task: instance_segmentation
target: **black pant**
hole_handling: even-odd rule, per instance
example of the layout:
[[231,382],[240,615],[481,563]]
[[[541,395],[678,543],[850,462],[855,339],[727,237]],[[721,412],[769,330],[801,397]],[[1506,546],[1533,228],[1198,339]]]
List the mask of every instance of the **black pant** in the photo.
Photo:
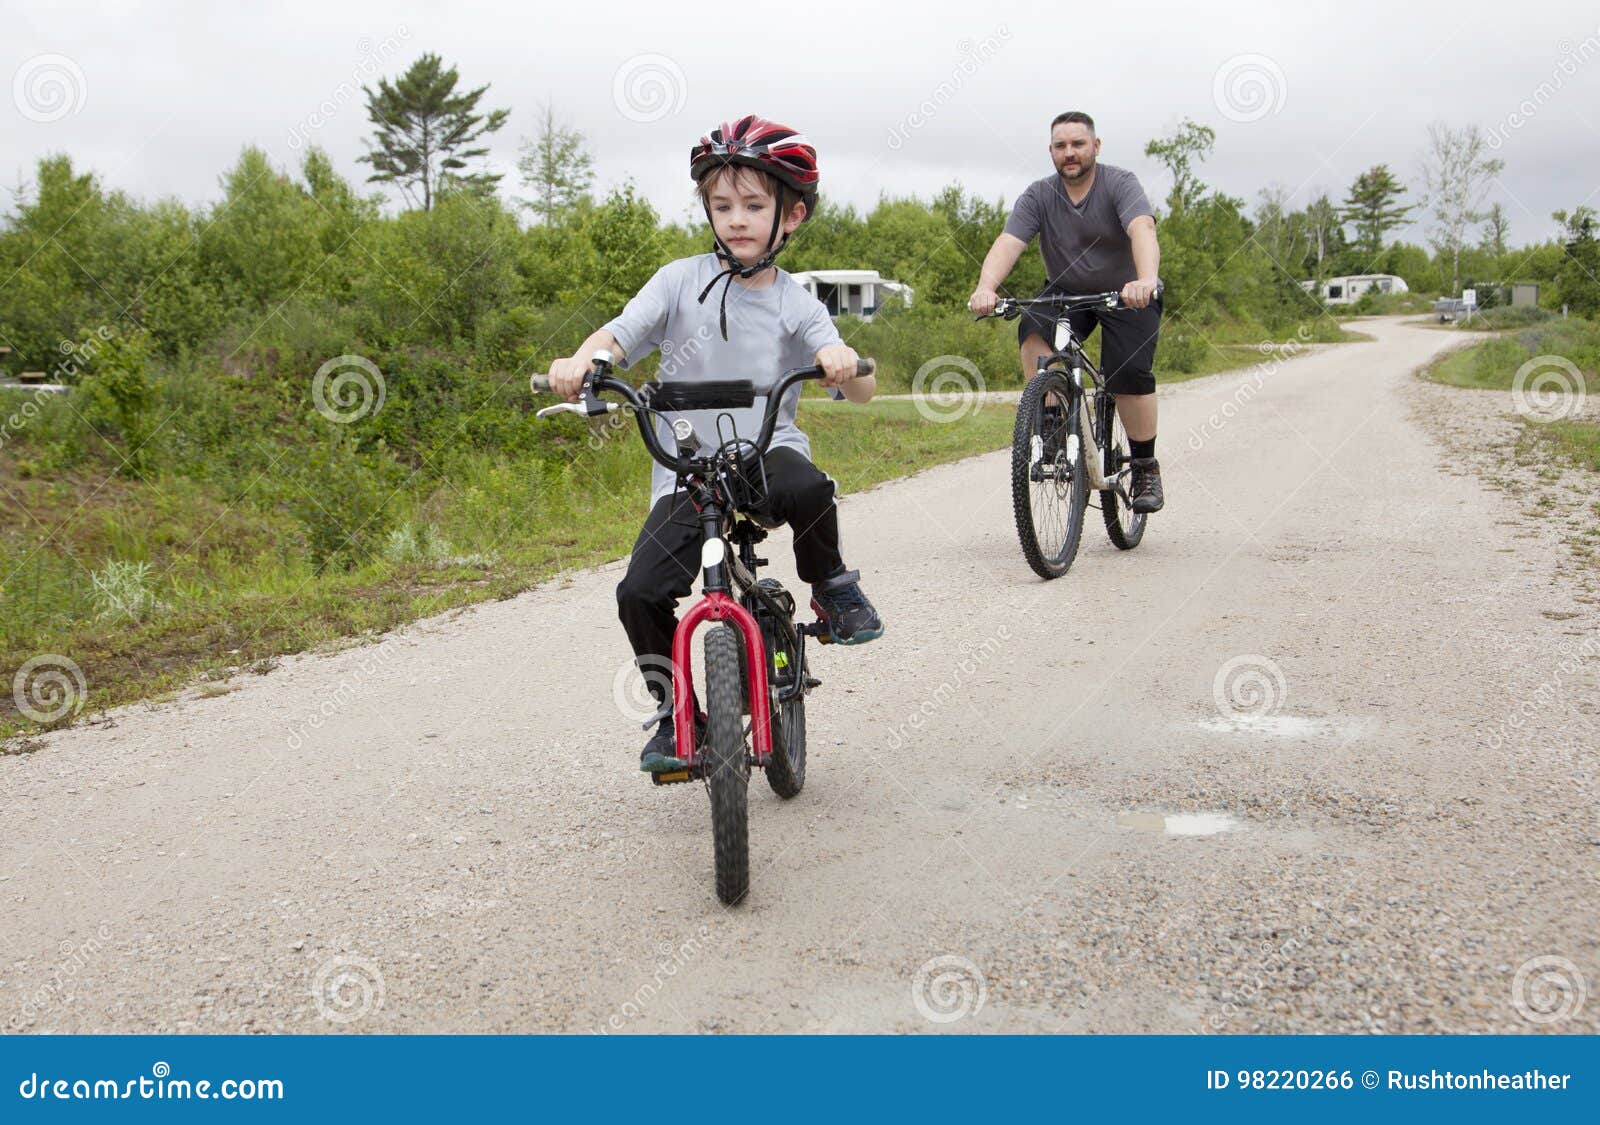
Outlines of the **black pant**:
[[[1153,394],[1157,388],[1153,370],[1163,299],[1157,297],[1143,309],[1119,308],[1115,309],[1093,308],[1073,310],[1068,317],[1072,332],[1080,342],[1085,342],[1097,323],[1100,327],[1102,336],[1100,369],[1105,379],[1105,389],[1116,394]],[[1019,346],[1031,335],[1039,335],[1047,345],[1054,349],[1055,313],[1043,308],[1029,308],[1021,317],[1018,330]],[[1039,293],[1040,297],[1056,295],[1060,292],[1048,286]]]
[[[648,670],[647,658],[668,659],[677,622],[677,600],[691,593],[700,571],[701,530],[697,514],[686,493],[679,491],[654,504],[634,545],[626,575],[616,589],[620,616],[642,670]],[[789,524],[793,530],[797,572],[802,582],[817,583],[842,569],[834,482],[800,453],[787,447],[772,448],[765,459],[768,498],[760,513]],[[654,675],[645,680],[659,700],[665,701]]]

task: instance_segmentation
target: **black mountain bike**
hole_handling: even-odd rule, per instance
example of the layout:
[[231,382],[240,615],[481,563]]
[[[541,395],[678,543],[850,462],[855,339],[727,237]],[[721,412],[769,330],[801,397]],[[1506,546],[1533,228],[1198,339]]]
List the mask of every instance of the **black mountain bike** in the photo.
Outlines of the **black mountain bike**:
[[[613,356],[600,350],[583,385],[581,401],[543,408],[540,417],[568,411],[588,418],[627,409],[634,412],[641,436],[654,460],[673,471],[694,506],[702,531],[703,596],[681,618],[672,643],[673,700],[643,724],[646,730],[672,715],[681,770],[651,775],[657,785],[701,780],[711,800],[716,892],[726,905],[743,901],[749,889],[747,789],[752,768],[764,770],[770,787],[782,799],[797,796],[804,785],[806,765],[805,695],[821,683],[808,672],[806,637],[828,645],[833,639],[825,622],[796,624],[794,598],[776,579],[755,577],[766,561],[754,549],[777,524],[762,513],[768,495],[764,463],[784,396],[796,383],[823,376],[820,365],[786,371],[768,391],[762,428],[755,441],[739,437],[728,414],[719,416],[717,442],[710,455],[699,455],[700,441],[686,418],[671,420],[678,451],[669,453],[656,433],[655,420],[674,411],[749,408],[757,394],[751,380],[650,384],[643,393],[611,374]],[[690,645],[699,626],[708,625],[704,639],[706,709],[703,724],[695,713]],[[535,374],[529,382],[536,393],[550,391],[549,378]],[[856,375],[872,374],[874,361],[861,358]],[[603,401],[603,394],[615,394],[624,402]]]
[[1038,369],[1023,391],[1014,427],[1011,472],[1014,516],[1023,553],[1030,567],[1042,578],[1055,579],[1067,573],[1078,552],[1090,490],[1095,491],[1111,543],[1124,551],[1136,547],[1144,534],[1147,516],[1131,510],[1131,464],[1127,436],[1116,410],[1115,396],[1103,390],[1103,375],[1088,357],[1070,325],[1068,313],[1082,308],[1121,308],[1118,292],[1090,295],[1056,295],[1027,300],[1000,298],[989,317],[1014,320],[1030,307],[1048,307],[1055,315],[1054,352],[1039,359]]

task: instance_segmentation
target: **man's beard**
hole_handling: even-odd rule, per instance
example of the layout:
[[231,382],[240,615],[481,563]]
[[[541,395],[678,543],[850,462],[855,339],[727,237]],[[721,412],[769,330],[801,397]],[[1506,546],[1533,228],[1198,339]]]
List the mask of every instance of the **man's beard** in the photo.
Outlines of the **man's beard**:
[[1063,164],[1058,173],[1068,180],[1075,183],[1085,178],[1093,169],[1095,165],[1094,159],[1080,162],[1075,173]]

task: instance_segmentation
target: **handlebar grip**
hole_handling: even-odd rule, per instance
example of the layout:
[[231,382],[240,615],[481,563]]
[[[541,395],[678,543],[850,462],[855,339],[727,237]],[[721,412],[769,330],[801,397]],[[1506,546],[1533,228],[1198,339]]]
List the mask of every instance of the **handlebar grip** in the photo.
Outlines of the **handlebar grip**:
[[863,377],[875,374],[876,364],[875,359],[861,356],[858,360],[856,370],[856,377]]
[[549,393],[552,391],[552,386],[548,375],[535,374],[531,376],[529,381],[532,392],[536,394]]

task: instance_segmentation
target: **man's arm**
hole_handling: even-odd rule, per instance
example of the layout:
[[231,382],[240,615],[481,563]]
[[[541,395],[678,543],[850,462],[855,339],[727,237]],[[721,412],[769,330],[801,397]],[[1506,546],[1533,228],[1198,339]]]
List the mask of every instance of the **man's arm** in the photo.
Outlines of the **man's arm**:
[[1122,302],[1132,308],[1143,308],[1150,304],[1158,284],[1160,253],[1154,218],[1148,215],[1141,215],[1134,218],[1127,227],[1136,274],[1136,278],[1124,286],[1121,292]]
[[996,289],[1009,275],[1027,248],[1027,243],[1013,235],[1002,232],[995,241],[982,264],[978,285],[969,300],[969,310],[981,315],[993,312],[997,298]]

